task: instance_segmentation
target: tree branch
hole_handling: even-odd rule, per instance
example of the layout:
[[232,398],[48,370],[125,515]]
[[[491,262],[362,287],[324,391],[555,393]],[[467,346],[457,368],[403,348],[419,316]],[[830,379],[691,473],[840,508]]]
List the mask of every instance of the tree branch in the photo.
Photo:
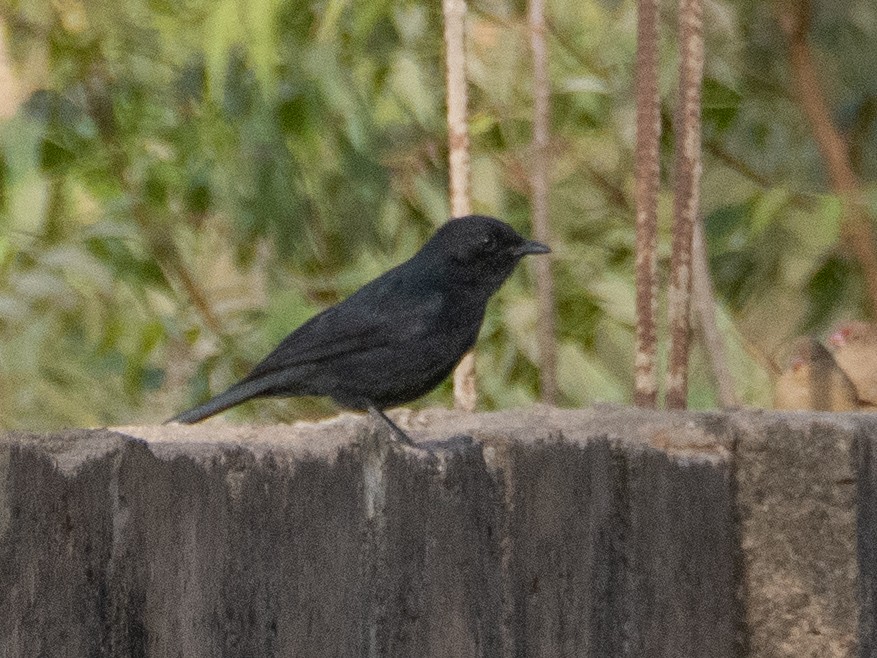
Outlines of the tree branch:
[[709,271],[702,221],[698,218],[695,222],[693,229],[692,262],[692,302],[707,355],[712,371],[720,406],[724,408],[733,408],[740,405],[735,392],[734,382],[728,362],[723,338],[717,325],[715,297]]
[[[449,148],[449,168],[451,213],[454,218],[471,214],[470,183],[470,143],[467,121],[467,99],[465,41],[466,0],[443,0],[444,34],[446,52],[447,98],[447,117]],[[453,373],[454,403],[456,408],[471,411],[475,409],[477,398],[474,355],[470,352],[464,357]]]
[[[547,49],[545,37],[545,0],[530,0],[528,14],[533,65],[534,114],[533,123],[533,162],[530,175],[534,237],[541,242],[551,243],[551,234],[549,220],[549,181],[550,167],[549,130],[550,108],[550,86]],[[557,398],[555,330],[556,326],[553,284],[550,259],[544,258],[534,261],[539,312],[537,323],[537,337],[539,347],[541,396],[543,403],[554,404]]]
[[699,213],[701,165],[701,92],[704,61],[704,48],[702,24],[702,0],[680,0],[678,9],[680,56],[679,93],[675,126],[675,168],[673,237],[668,308],[671,341],[666,390],[666,404],[669,409],[684,409],[687,404],[691,279],[691,256],[693,229]]
[[844,212],[841,228],[842,238],[854,254],[863,272],[871,314],[877,313],[877,252],[871,221],[861,201],[861,183],[852,167],[847,144],[835,125],[830,109],[822,88],[807,38],[810,3],[806,0],[794,0],[794,2],[780,1],[775,5],[778,21],[786,37],[789,63],[799,105],[806,118],[828,172],[832,189],[842,200]]
[[660,123],[660,100],[658,90],[658,0],[638,0],[636,77],[635,84],[637,112],[637,128],[635,158],[636,252],[636,309],[637,317],[635,359],[635,378],[634,401],[640,407],[655,408],[657,404],[657,371],[656,367],[657,337],[656,327],[657,259],[657,202],[660,170],[659,151]]

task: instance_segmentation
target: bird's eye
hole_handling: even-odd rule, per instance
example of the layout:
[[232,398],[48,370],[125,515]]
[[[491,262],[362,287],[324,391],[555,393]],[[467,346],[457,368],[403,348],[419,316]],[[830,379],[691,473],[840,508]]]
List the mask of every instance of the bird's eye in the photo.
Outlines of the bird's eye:
[[481,243],[481,247],[482,251],[487,252],[492,252],[496,250],[497,246],[497,242],[496,238],[492,236],[489,236],[482,239]]

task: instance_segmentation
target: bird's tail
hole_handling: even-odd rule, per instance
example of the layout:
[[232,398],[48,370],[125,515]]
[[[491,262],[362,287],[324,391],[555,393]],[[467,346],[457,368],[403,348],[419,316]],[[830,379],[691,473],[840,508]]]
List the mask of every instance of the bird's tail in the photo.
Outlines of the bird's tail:
[[190,424],[198,422],[252,398],[265,394],[266,384],[265,380],[255,379],[257,380],[239,382],[224,392],[212,398],[203,404],[183,412],[165,422]]

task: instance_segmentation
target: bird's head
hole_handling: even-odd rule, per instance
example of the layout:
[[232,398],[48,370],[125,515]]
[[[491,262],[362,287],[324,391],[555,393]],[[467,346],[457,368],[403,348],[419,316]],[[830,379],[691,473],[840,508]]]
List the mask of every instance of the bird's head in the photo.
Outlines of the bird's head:
[[858,343],[867,340],[874,332],[874,328],[867,323],[860,321],[850,321],[839,324],[829,336],[828,341],[831,348],[835,350],[846,346],[852,343]]
[[550,252],[550,248],[539,242],[526,240],[507,224],[491,217],[472,215],[449,221],[440,228],[424,248],[433,258],[439,258],[442,262],[444,272],[459,286],[476,286],[491,295],[508,278],[521,258],[529,254],[545,254]]
[[790,353],[788,359],[788,366],[785,372],[790,372],[796,377],[808,377],[809,365],[813,361],[815,352],[818,347],[810,336],[806,337],[799,337],[792,343]]

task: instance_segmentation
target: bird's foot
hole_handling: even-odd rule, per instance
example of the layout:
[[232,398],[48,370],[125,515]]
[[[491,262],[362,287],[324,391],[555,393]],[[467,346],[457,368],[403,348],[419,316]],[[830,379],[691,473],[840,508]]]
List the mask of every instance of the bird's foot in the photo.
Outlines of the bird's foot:
[[399,442],[411,447],[416,447],[415,443],[406,433],[378,408],[373,406],[369,406],[368,411],[372,417],[384,423],[390,428],[391,432]]

